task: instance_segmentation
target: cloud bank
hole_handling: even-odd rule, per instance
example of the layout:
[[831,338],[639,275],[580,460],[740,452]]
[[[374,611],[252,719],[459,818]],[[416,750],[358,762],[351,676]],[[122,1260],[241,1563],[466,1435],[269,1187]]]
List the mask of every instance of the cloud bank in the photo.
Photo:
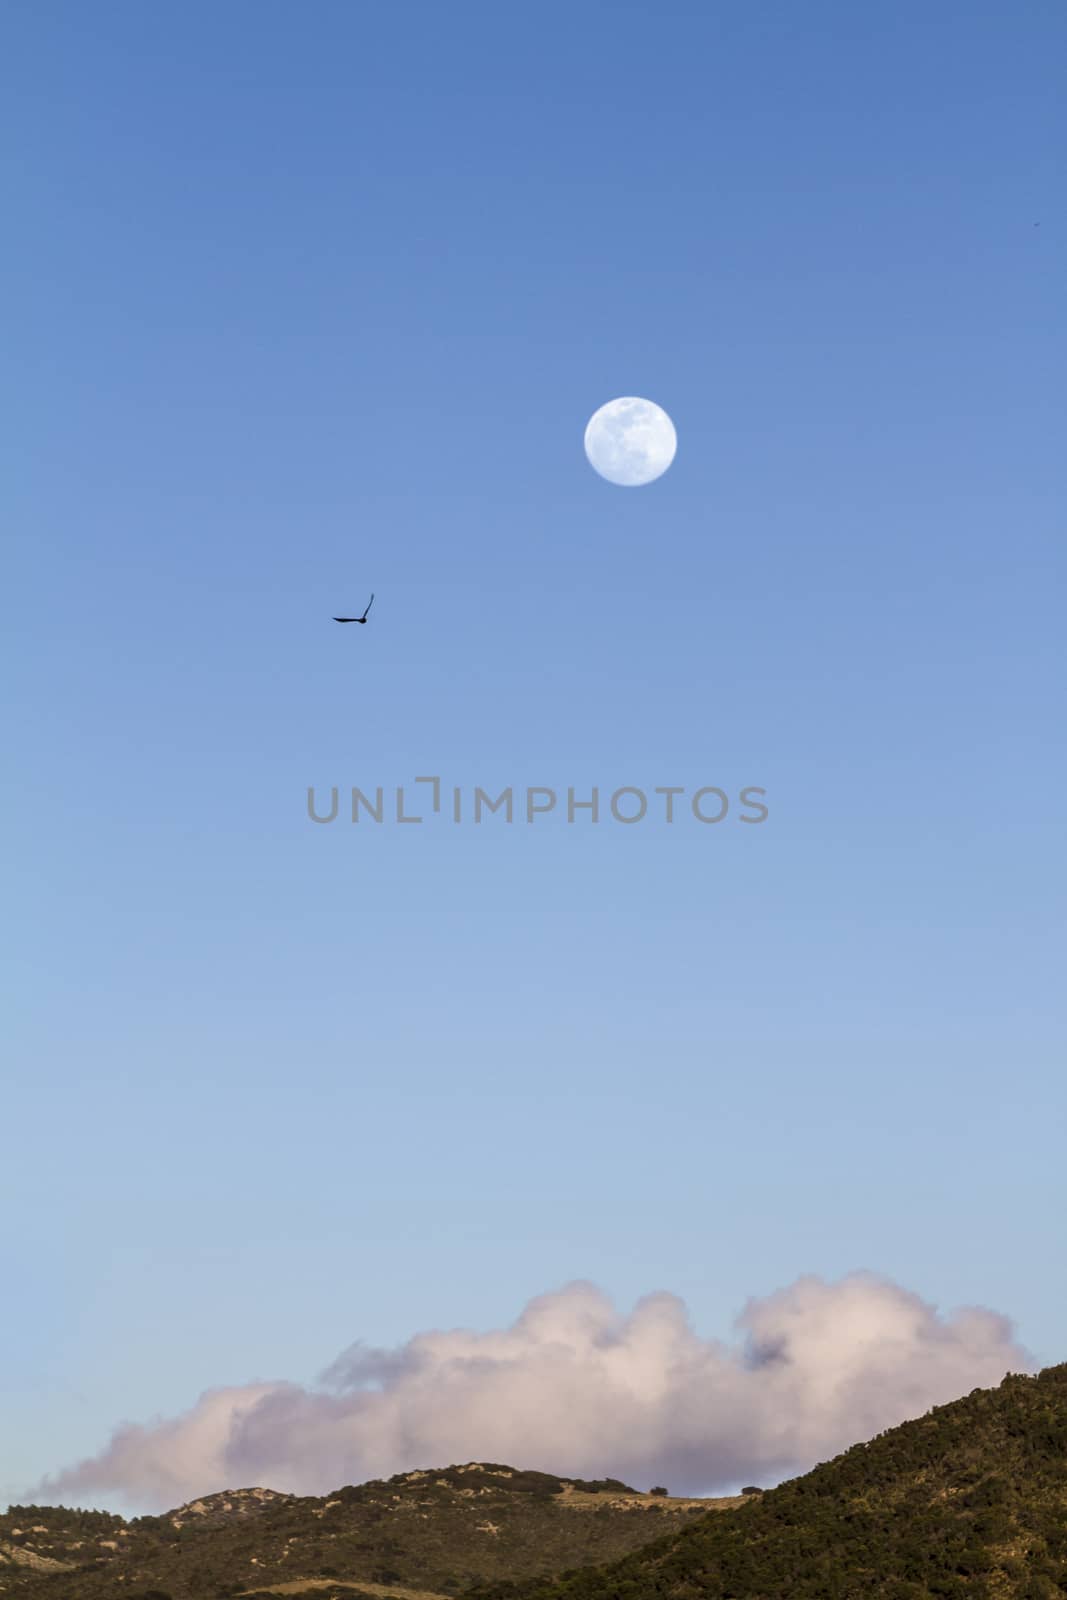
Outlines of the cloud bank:
[[501,1331],[424,1331],[390,1352],[353,1345],[311,1386],[274,1381],[206,1391],[185,1415],[141,1425],[123,1424],[99,1454],[44,1481],[34,1498],[73,1502],[81,1495],[121,1494],[131,1505],[163,1509],[223,1488],[257,1484],[309,1494],[422,1466],[484,1459],[574,1476],[622,1478],[640,1487],[663,1481],[675,1492],[712,1493],[801,1471],[855,1442],[1031,1364],[1004,1316],[973,1307],[944,1316],[915,1294],[874,1275],[856,1273],[833,1283],[809,1276],[744,1308],[731,1345],[701,1337],[691,1327],[683,1301],[668,1293],[650,1294],[625,1315],[593,1284],[576,1283],[532,1300],[512,1326]]

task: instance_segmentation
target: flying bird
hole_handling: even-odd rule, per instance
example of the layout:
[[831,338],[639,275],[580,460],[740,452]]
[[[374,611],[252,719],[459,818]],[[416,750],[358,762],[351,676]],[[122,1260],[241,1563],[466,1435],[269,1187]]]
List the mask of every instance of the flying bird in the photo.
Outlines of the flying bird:
[[334,617],[333,620],[339,623],[356,623],[365,624],[374,599],[373,591],[368,605],[362,615],[357,617]]

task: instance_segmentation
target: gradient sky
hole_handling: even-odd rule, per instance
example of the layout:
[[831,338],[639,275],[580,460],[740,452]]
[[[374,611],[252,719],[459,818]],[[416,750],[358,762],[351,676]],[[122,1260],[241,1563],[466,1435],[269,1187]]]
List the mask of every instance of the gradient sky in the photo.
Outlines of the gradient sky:
[[[3,520],[13,536],[7,615],[12,1050],[3,1090],[0,1498],[102,1444],[116,1421],[184,1408],[208,1385],[313,1375],[356,1337],[385,1346],[427,1327],[506,1325],[533,1293],[589,1277],[623,1303],[659,1287],[683,1295],[701,1332],[726,1336],[745,1301],[808,1273],[873,1268],[946,1307],[979,1302],[1010,1314],[1038,1361],[1067,1358],[1064,1285],[1064,428],[1063,9],[1058,0],[621,5],[83,4],[14,0],[3,15],[8,412]],[[313,826],[305,815],[306,786],[391,786],[427,772],[462,785],[766,787],[766,825]],[[627,393],[661,403],[679,431],[674,467],[647,489],[613,488],[584,461],[581,435],[593,409]],[[375,590],[370,627],[333,625]]]

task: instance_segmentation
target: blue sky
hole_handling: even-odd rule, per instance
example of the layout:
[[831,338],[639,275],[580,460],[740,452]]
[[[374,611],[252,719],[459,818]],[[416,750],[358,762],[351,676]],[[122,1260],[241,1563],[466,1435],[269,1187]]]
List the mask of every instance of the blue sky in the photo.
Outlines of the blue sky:
[[[4,80],[8,426],[4,522],[13,533],[7,633],[14,905],[8,961],[14,1045],[4,1083],[4,1279],[14,1310],[0,1323],[1,1495],[100,1445],[115,1422],[184,1408],[208,1385],[313,1375],[356,1337],[386,1346],[426,1327],[506,1325],[533,1293],[589,1277],[624,1304],[657,1287],[683,1295],[700,1330],[725,1336],[745,1300],[808,1273],[873,1268],[947,1307],[976,1301],[1009,1313],[1039,1360],[1067,1356],[1060,1277],[1064,1098],[1062,71],[1067,24],[1058,4],[563,5],[94,5],[44,2],[7,8]],[[460,785],[766,787],[765,826],[314,827],[304,815],[306,786],[398,784],[423,772]],[[664,405],[679,431],[675,465],[645,490],[607,485],[582,456],[585,420],[604,400],[632,393]],[[367,629],[333,625],[375,590]]]

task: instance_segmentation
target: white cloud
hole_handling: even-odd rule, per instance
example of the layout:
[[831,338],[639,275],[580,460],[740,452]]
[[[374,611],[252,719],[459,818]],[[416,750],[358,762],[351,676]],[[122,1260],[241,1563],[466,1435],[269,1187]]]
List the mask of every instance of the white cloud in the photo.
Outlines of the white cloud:
[[733,1345],[699,1337],[677,1296],[650,1294],[625,1315],[591,1284],[578,1283],[532,1300],[512,1326],[499,1331],[421,1332],[395,1351],[347,1350],[312,1388],[278,1381],[207,1391],[185,1415],[147,1425],[119,1427],[102,1453],[46,1480],[33,1495],[68,1502],[83,1494],[118,1494],[136,1505],[164,1508],[222,1488],[261,1484],[308,1494],[413,1468],[482,1459],[577,1476],[617,1476],[641,1486],[662,1480],[677,1492],[711,1492],[800,1471],[856,1441],[1030,1364],[1004,1316],[972,1308],[944,1317],[916,1295],[870,1274],[852,1274],[834,1284],[809,1276],[744,1308]]

